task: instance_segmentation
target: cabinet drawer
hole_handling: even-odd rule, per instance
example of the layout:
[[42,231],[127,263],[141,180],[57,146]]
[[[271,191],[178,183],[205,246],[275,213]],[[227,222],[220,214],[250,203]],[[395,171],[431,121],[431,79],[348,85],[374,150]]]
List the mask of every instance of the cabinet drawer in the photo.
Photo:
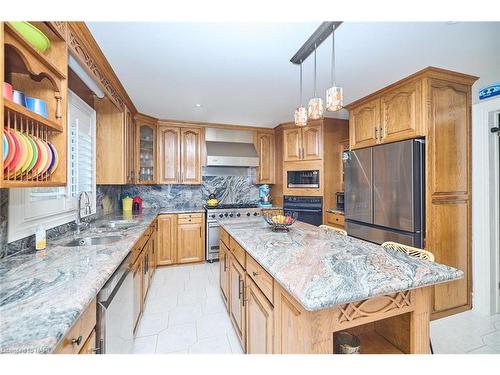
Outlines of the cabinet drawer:
[[60,342],[54,352],[58,354],[76,354],[80,352],[86,343],[89,336],[90,336],[96,325],[96,301],[95,298],[81,315],[70,330]]
[[222,228],[220,228],[220,239],[229,249],[230,245],[230,237],[228,233]]
[[193,218],[187,217],[180,217],[180,215],[179,214],[178,220],[178,224],[187,224],[191,223],[198,224],[202,223],[202,218],[200,217],[191,217]]
[[230,250],[233,255],[243,268],[244,270],[246,266],[245,257],[246,259],[246,253],[244,249],[232,238],[230,238]]
[[247,256],[246,270],[248,274],[271,303],[273,303],[273,277],[266,272],[251,256]]
[[185,213],[183,214],[178,214],[178,220],[187,219],[194,219],[196,218],[201,220],[203,214],[201,213]]
[[343,227],[345,222],[345,216],[340,214],[328,212],[327,215],[327,220],[328,224],[331,224]]

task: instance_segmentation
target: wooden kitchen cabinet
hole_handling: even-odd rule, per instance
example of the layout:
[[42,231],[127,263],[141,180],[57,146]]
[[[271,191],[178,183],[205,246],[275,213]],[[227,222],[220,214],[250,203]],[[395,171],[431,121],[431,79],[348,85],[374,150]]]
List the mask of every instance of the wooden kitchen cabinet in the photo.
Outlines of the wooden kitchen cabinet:
[[156,119],[140,114],[135,115],[136,160],[137,179],[136,183],[141,184],[151,184],[156,183],[156,177],[157,173],[156,168],[157,142],[157,124]]
[[275,140],[274,133],[270,132],[256,132],[256,144],[257,152],[259,156],[259,166],[257,172],[257,183],[262,184],[275,184]]
[[273,316],[274,312],[271,304],[248,274],[246,280],[246,354],[273,354],[274,321]]
[[79,353],[80,354],[87,354],[91,355],[96,354],[97,350],[96,345],[96,334],[95,329],[94,329],[81,349]]
[[139,256],[136,260],[132,266],[133,278],[133,311],[134,333],[137,328],[143,309],[143,271],[144,273],[143,264],[143,257]]
[[378,98],[355,108],[350,112],[349,123],[349,127],[350,145],[351,149],[367,147],[372,146],[378,143],[380,123],[380,99]]
[[180,181],[180,128],[172,127],[160,126],[158,130],[158,138],[159,148],[158,152],[159,166],[159,184],[178,184]]
[[158,227],[157,236],[158,240],[157,253],[157,265],[169,265],[177,262],[177,215],[173,214],[164,214],[158,216],[157,223]]
[[345,223],[345,216],[339,213],[327,212],[326,214],[327,220],[326,224],[340,229],[344,229]]
[[201,160],[202,130],[199,128],[186,128],[160,125],[158,129],[158,138],[159,150],[158,154],[159,176],[159,184],[201,184]]
[[126,106],[124,112],[124,117],[125,125],[124,123],[125,143],[125,179],[127,184],[134,184],[136,179],[135,150],[135,124],[131,113]]
[[229,300],[229,250],[226,246],[221,239],[219,250],[219,281],[221,292],[222,297],[227,309],[229,309],[229,304],[228,306]]
[[180,184],[201,184],[201,129],[181,128],[181,173]]
[[178,243],[177,252],[177,263],[186,263],[199,262],[204,260],[204,245],[203,247],[204,239],[204,225],[201,223],[179,223],[177,229],[177,239]]
[[284,130],[284,138],[283,149],[284,155],[283,159],[286,163],[288,161],[311,160],[318,160],[322,158],[323,149],[322,122],[313,122],[305,127],[294,127]]
[[237,335],[243,348],[245,348],[246,334],[246,318],[245,311],[246,313],[245,298],[245,271],[236,259],[231,255],[229,255],[229,314]]

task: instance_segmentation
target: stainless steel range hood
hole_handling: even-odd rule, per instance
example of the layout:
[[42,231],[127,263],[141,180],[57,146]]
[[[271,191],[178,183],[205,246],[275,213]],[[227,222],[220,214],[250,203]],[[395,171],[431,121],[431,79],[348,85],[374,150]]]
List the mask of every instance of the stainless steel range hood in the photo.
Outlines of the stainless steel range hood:
[[207,166],[253,167],[259,166],[259,158],[253,142],[253,131],[248,131],[213,128],[207,128],[205,134],[207,157]]

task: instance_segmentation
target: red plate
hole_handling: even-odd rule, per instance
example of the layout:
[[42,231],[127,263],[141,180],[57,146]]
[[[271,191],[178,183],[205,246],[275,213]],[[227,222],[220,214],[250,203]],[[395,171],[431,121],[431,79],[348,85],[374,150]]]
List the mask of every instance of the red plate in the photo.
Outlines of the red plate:
[[10,130],[6,133],[9,134],[13,143],[13,152],[14,154],[12,159],[11,162],[8,167],[9,167],[10,172],[13,172],[20,160],[21,156],[21,145],[19,140],[16,135],[13,131]]

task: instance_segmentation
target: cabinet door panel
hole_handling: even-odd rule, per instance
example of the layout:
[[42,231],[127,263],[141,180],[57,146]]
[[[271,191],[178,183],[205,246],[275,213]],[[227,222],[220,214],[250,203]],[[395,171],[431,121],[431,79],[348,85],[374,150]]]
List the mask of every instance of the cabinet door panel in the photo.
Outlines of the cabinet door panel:
[[287,129],[283,131],[284,136],[283,151],[283,157],[284,161],[294,161],[301,160],[302,135],[301,129],[297,127],[295,128]]
[[381,108],[382,122],[380,135],[382,142],[391,142],[401,140],[414,138],[420,135],[424,135],[422,130],[421,109],[421,81],[417,80],[392,91],[381,98]]
[[320,123],[315,125],[309,125],[306,127],[302,128],[302,160],[317,160],[322,158],[322,152],[323,154],[322,145],[322,128]]
[[159,183],[164,184],[175,184],[180,182],[180,128],[160,127],[159,130],[159,157],[158,157],[160,172]]
[[158,227],[157,236],[158,240],[157,251],[157,264],[162,265],[167,265],[176,263],[177,259],[177,239],[176,241],[177,233],[177,224],[176,215],[171,214],[167,215],[158,215]]
[[270,133],[257,133],[257,149],[259,156],[259,160],[258,177],[259,183],[264,184],[274,184],[275,180],[275,154],[274,135]]
[[143,302],[142,304],[143,298],[142,296],[143,292],[143,262],[142,257],[139,257],[132,268],[133,272],[133,288],[134,298],[133,296],[134,304],[134,310],[133,308],[134,314],[134,332],[137,327],[137,324],[140,318],[142,312]]
[[245,312],[244,292],[245,286],[245,272],[236,260],[230,254],[230,266],[229,270],[230,274],[229,280],[230,284],[229,288],[230,298],[230,317],[239,339],[243,347],[245,347],[245,319],[246,321]]
[[151,184],[156,182],[156,154],[157,142],[156,125],[152,123],[146,123],[139,121],[136,125],[136,138],[137,158],[136,162],[137,168],[136,168],[138,176],[137,183],[142,184]]
[[380,124],[380,99],[376,99],[354,109],[350,113],[349,127],[350,137],[350,148],[360,148],[375,145],[378,141],[378,135]]
[[246,354],[272,354],[273,350],[273,307],[251,278],[247,276],[246,283],[247,283],[246,296],[247,300],[246,309],[247,316],[246,323]]
[[201,129],[183,129],[181,131],[181,184],[201,184]]
[[219,282],[220,282],[221,293],[225,304],[227,309],[229,309],[228,303],[229,299],[229,264],[228,253],[229,251],[225,245],[222,241],[220,241],[219,262],[219,274],[220,278]]
[[194,223],[192,224],[182,224],[178,225],[177,234],[177,263],[201,262],[204,258],[203,253],[204,248],[202,223]]

